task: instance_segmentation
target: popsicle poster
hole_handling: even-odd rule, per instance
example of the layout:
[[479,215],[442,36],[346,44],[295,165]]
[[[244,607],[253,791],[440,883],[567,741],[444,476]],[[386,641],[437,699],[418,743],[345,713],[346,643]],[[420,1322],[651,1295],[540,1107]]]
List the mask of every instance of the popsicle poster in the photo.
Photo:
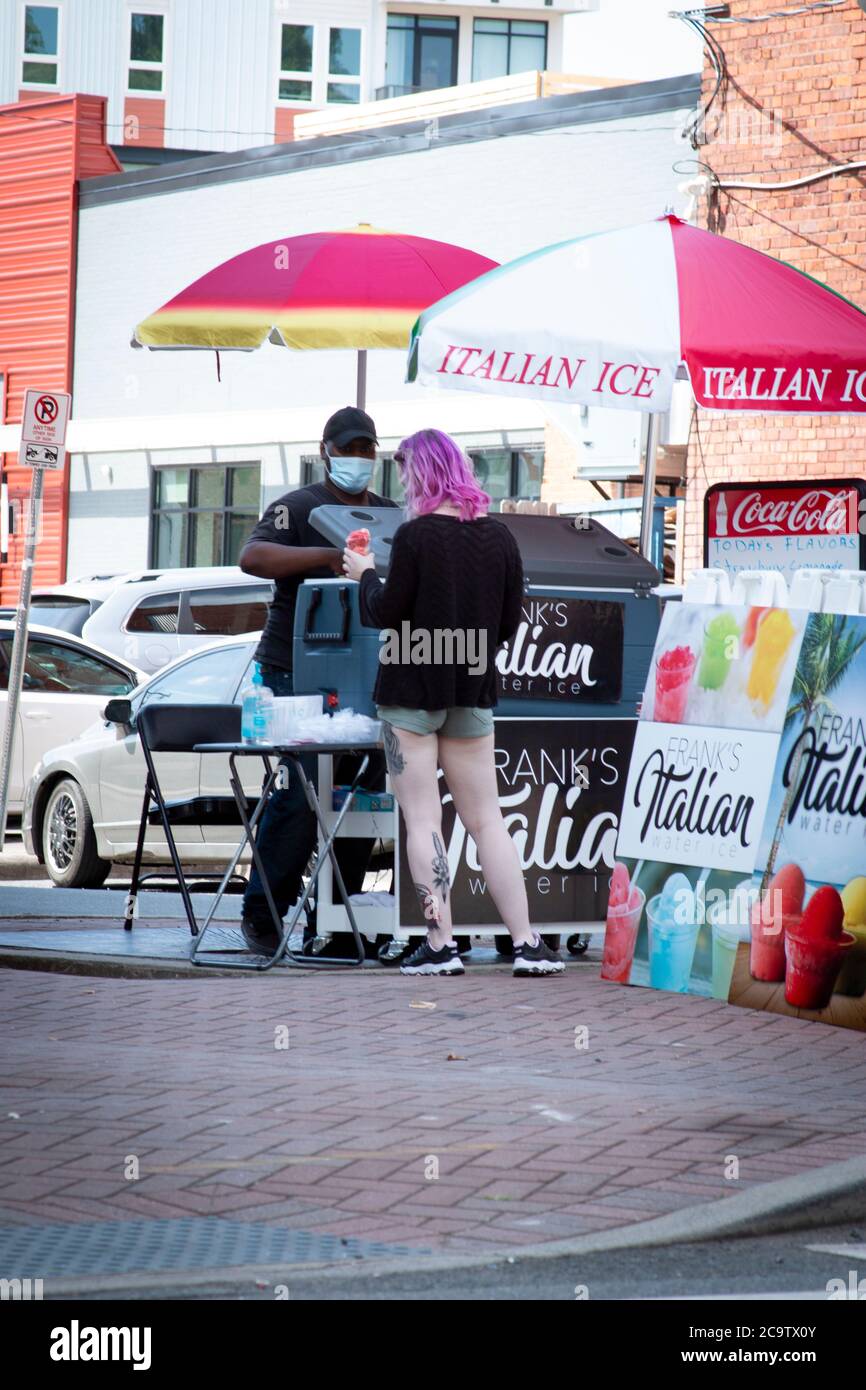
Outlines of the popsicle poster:
[[[633,843],[627,825],[635,769],[651,735],[660,736],[664,724],[640,725],[630,770],[608,908],[603,978],[728,999],[730,1003],[866,1030],[866,617],[805,613],[796,667],[787,690],[780,734],[740,731],[734,738],[760,740],[775,752],[771,771],[750,755],[742,759],[741,796],[766,794],[751,875],[721,873],[718,855],[707,851],[697,863],[678,852],[652,855],[651,845]],[[684,725],[666,730],[672,747],[680,737],[712,733]]]
[[727,1000],[739,945],[749,939],[749,922],[758,891],[749,874],[683,867],[676,864],[625,857],[618,859],[612,875],[601,975],[606,980],[682,993],[686,992]]
[[866,872],[866,617],[813,613],[809,618],[789,702],[775,769],[760,849],[760,863],[793,861],[803,866],[809,883],[841,883]]
[[780,732],[784,725],[789,694],[808,616],[805,610],[736,606],[711,606],[681,602],[666,604],[662,617],[641,711],[641,720],[672,724],[691,724]]
[[805,632],[777,758],[758,859],[769,871],[761,918],[753,920],[749,950],[739,949],[730,995],[731,1003],[779,1012],[793,1012],[839,1025],[866,1030],[866,617],[812,613]]

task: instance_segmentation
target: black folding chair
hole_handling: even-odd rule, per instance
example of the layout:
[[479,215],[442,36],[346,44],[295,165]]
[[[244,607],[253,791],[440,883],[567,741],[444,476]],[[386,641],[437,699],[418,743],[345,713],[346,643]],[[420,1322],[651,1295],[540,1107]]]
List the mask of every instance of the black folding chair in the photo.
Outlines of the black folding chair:
[[[196,745],[206,742],[239,742],[241,737],[241,709],[239,705],[190,705],[153,703],[145,705],[137,716],[135,728],[146,763],[147,771],[131,885],[127,901],[124,928],[131,931],[141,884],[149,879],[166,877],[166,870],[141,874],[146,826],[161,824],[166,838],[176,880],[178,884],[192,935],[197,936],[199,931],[188,886],[172,828],[172,824],[221,825],[241,825],[234,796],[216,797],[195,797],[167,803],[161,788],[154,760],[155,753],[191,752]],[[246,883],[233,862],[225,873],[202,873],[194,876],[199,879]],[[266,778],[272,772],[268,758],[263,755]]]

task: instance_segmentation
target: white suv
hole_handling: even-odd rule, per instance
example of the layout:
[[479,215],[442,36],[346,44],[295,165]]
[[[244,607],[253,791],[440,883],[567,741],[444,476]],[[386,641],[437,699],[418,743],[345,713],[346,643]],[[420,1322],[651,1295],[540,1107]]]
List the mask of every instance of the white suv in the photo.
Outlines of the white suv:
[[95,575],[33,593],[33,620],[72,632],[151,675],[178,657],[222,637],[231,637],[263,630],[273,592],[273,582],[244,574],[237,566],[154,569],[114,575]]

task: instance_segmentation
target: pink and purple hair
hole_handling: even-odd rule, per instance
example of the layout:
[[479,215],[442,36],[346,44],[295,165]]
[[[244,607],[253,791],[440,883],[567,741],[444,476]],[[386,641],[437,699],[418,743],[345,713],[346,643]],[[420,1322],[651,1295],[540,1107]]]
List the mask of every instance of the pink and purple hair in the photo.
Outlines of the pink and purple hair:
[[473,520],[488,508],[491,498],[476,482],[470,462],[453,438],[438,429],[424,429],[404,439],[395,453],[405,491],[407,513],[412,517],[430,513],[445,502],[459,507],[460,520]]

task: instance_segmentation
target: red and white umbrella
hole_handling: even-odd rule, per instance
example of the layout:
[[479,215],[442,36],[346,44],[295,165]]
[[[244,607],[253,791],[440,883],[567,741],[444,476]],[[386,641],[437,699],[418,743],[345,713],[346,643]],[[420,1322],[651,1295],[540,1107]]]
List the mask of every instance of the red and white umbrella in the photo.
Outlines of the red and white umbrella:
[[[696,401],[703,407],[727,411],[866,412],[866,313],[793,267],[748,247],[667,216],[650,223],[551,245],[486,273],[423,311],[412,332],[407,379],[455,390],[473,390],[528,398],[553,404],[601,406],[659,414],[669,409],[673,384],[681,367],[686,369]],[[657,428],[651,428],[645,473],[642,550],[649,546],[649,503],[653,493]]]

